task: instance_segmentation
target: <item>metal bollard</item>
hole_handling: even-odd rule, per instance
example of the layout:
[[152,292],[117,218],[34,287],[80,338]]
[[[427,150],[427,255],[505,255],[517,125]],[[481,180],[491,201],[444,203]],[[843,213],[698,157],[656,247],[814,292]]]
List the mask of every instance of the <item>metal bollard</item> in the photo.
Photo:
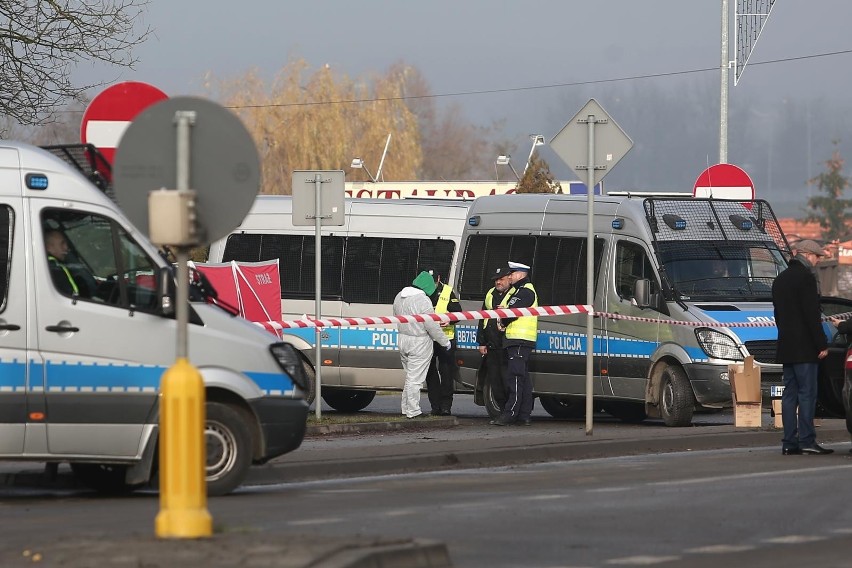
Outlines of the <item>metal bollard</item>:
[[160,510],[155,521],[156,535],[161,538],[193,538],[206,537],[212,535],[212,518],[207,510],[205,469],[206,463],[204,436],[205,412],[205,398],[203,382],[200,373],[184,358],[178,358],[173,366],[164,373],[161,381],[159,457],[160,463]]

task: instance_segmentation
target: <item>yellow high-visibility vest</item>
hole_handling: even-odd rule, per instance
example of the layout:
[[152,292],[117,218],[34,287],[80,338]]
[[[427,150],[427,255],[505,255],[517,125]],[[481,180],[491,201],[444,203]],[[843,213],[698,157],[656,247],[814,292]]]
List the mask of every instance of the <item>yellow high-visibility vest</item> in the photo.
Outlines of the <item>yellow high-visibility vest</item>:
[[[506,339],[517,339],[529,341],[535,343],[537,338],[537,316],[523,316],[516,319],[506,327],[505,334]],[[503,298],[499,307],[507,309],[510,298],[516,293],[517,289],[513,286]],[[528,282],[522,286],[534,292],[534,301],[531,307],[538,307],[538,301],[537,294],[532,283]]]
[[49,262],[53,262],[56,266],[60,267],[66,276],[75,295],[79,295],[79,290],[73,277],[67,267],[54,257],[50,255],[48,255]]
[[[442,290],[435,308],[435,313],[448,313],[448,306],[451,299],[452,289],[449,285],[443,285]],[[449,324],[441,328],[442,329],[447,338],[451,340],[455,337],[455,324]]]

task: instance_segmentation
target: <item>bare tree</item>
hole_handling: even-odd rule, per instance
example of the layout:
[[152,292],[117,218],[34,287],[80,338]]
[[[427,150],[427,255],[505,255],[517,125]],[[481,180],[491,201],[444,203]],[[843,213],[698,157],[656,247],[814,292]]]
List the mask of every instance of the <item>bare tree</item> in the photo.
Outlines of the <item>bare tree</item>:
[[149,0],[3,0],[0,6],[0,113],[22,125],[46,124],[54,120],[56,107],[74,100],[81,101],[86,90],[103,85],[106,81],[88,85],[73,85],[70,76],[73,67],[82,61],[99,62],[122,67],[132,68],[138,60],[132,54],[133,48],[143,42],[152,32],[148,26],[136,31],[137,23]]

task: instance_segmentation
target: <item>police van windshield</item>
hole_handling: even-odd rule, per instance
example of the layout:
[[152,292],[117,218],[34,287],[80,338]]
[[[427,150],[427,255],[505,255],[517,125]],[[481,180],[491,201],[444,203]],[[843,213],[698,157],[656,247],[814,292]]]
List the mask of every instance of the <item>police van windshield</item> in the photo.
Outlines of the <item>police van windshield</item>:
[[772,242],[726,241],[670,241],[658,243],[659,257],[675,294],[684,299],[710,301],[771,301],[771,288],[773,280],[787,265],[779,249]]

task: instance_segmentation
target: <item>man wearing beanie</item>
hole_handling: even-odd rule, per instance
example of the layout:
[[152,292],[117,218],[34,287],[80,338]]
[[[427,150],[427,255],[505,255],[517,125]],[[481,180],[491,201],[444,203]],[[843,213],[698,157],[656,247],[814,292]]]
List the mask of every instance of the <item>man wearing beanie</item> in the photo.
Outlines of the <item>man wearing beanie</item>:
[[[420,406],[420,393],[424,384],[433,352],[433,341],[448,351],[452,347],[449,338],[445,335],[436,321],[429,319],[423,322],[398,323],[398,344],[402,365],[405,372],[405,381],[401,399],[401,412],[409,419],[423,416]],[[395,316],[435,313],[429,297],[435,292],[436,284],[432,275],[424,270],[414,280],[411,286],[404,287],[397,295],[393,304],[393,312]]]

